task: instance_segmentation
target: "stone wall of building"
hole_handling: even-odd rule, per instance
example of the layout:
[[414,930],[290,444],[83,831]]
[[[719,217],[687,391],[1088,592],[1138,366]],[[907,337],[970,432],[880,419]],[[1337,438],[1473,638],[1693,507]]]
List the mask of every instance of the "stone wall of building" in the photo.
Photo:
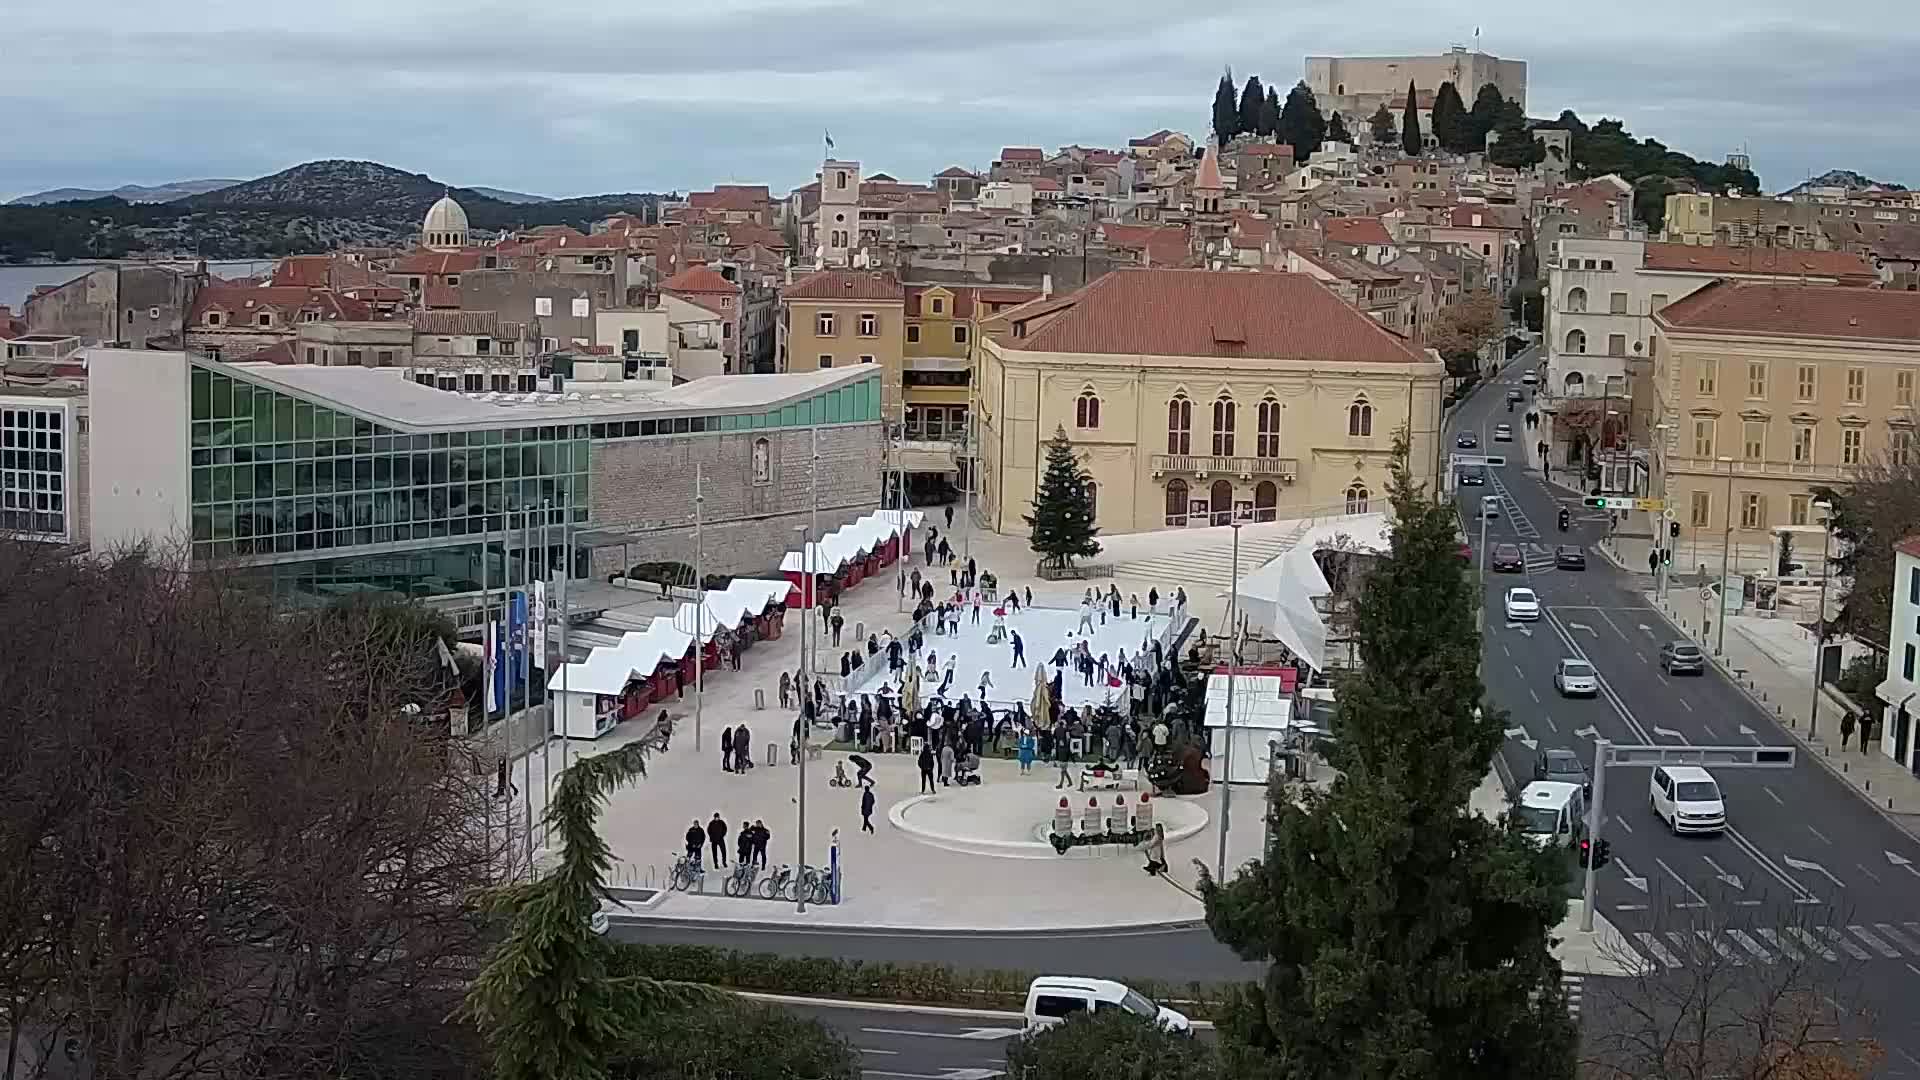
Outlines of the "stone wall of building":
[[185,315],[195,297],[201,278],[194,274],[160,266],[120,266],[95,269],[27,301],[25,311],[31,332],[73,334],[88,344],[123,342],[130,348],[164,347],[178,340]]
[[[670,560],[693,564],[695,551],[693,520],[696,465],[700,466],[704,502],[702,534],[703,569],[710,573],[755,575],[775,572],[783,555],[800,544],[794,529],[812,521],[808,467],[812,441],[808,428],[595,443],[592,451],[591,516],[596,530],[634,534],[628,544],[599,548],[593,554],[591,572],[601,578],[634,563]],[[819,524],[824,533],[879,508],[883,445],[879,424],[823,426],[820,430]],[[754,442],[768,440],[768,472],[756,483]]]

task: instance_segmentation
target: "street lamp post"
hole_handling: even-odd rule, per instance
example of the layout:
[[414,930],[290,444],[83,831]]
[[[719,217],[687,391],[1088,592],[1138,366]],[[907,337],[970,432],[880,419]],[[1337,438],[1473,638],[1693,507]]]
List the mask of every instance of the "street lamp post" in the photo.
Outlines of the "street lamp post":
[[[820,461],[817,419],[811,430],[810,477],[810,516],[803,540],[803,573],[809,602],[803,624],[809,621],[819,603],[816,567],[813,560],[819,534],[818,515],[818,484]],[[803,705],[796,748],[798,773],[796,836],[798,873],[801,884],[796,890],[798,913],[806,912],[806,765],[812,732],[807,710]],[[813,647],[803,647],[803,692],[811,696],[811,676],[814,660]]]
[[693,584],[696,606],[695,633],[696,665],[696,697],[694,735],[696,755],[702,748],[705,648],[704,615],[705,609],[703,553],[703,465],[696,463],[694,507],[694,537],[696,546]]
[[1725,517],[1725,530],[1723,538],[1723,556],[1719,595],[1719,610],[1717,614],[1717,643],[1715,649],[1717,655],[1724,655],[1725,628],[1728,598],[1726,594],[1730,567],[1730,548],[1733,529],[1733,458],[1721,455],[1717,460],[1727,466],[1727,475]]
[[1824,660],[1827,625],[1827,583],[1829,572],[1830,547],[1832,532],[1833,508],[1830,501],[1821,500],[1813,503],[1814,507],[1822,512],[1823,536],[1823,554],[1821,566],[1821,586],[1817,616],[1817,643],[1813,667],[1812,686],[1809,708],[1809,738],[1816,734],[1821,668]]
[[1669,487],[1664,455],[1665,433],[1671,429],[1671,424],[1662,423],[1654,425],[1655,438],[1649,449],[1651,466],[1657,457],[1660,464],[1660,498],[1663,509],[1655,515],[1656,548],[1661,554],[1656,571],[1656,597],[1666,598],[1671,576],[1671,564],[1674,548],[1671,522],[1673,510],[1666,505]]
[[1232,745],[1231,736],[1239,643],[1237,603],[1237,591],[1239,572],[1238,556],[1241,521],[1235,520],[1230,523],[1233,532],[1231,586],[1229,597],[1228,620],[1229,641],[1225,722],[1223,732],[1222,777],[1223,781],[1221,815],[1216,864],[1216,880],[1224,881],[1232,790],[1231,759]]

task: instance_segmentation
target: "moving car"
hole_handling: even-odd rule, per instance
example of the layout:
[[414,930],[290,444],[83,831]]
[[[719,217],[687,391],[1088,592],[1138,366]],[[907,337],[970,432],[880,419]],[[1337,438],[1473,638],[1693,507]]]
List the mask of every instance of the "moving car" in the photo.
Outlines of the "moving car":
[[1537,385],[1539,378],[1538,374],[1534,371],[1528,371],[1522,375],[1521,382],[1527,386],[1533,386]]
[[1705,674],[1706,662],[1704,655],[1698,646],[1688,641],[1669,641],[1661,646],[1659,653],[1659,666],[1667,675],[1684,674]]
[[1507,619],[1518,621],[1534,621],[1540,618],[1540,607],[1536,594],[1529,588],[1520,587],[1508,590],[1505,596],[1504,608]]
[[1485,466],[1475,465],[1460,466],[1459,477],[1459,483],[1464,486],[1485,486],[1487,479]]
[[1655,767],[1650,782],[1650,802],[1654,813],[1676,834],[1696,832],[1724,832],[1726,825],[1725,803],[1717,783],[1708,771],[1697,766],[1676,766]]
[[1500,497],[1492,495],[1486,495],[1481,498],[1481,516],[1487,518],[1495,518],[1500,517]]
[[1186,1015],[1160,1005],[1118,982],[1104,979],[1063,976],[1041,976],[1030,983],[1024,1014],[1027,1035],[1062,1023],[1067,1017],[1077,1013],[1122,1010],[1153,1020],[1166,1030],[1184,1034],[1191,1034],[1191,1023]]
[[1554,554],[1556,569],[1584,570],[1586,566],[1586,557],[1583,548],[1576,545],[1557,545]]
[[1523,393],[1517,389],[1507,389],[1505,396],[1505,400],[1509,403],[1520,403],[1524,398]]
[[1495,442],[1511,442],[1513,437],[1511,426],[1507,423],[1498,424],[1494,427],[1492,437]]
[[1568,848],[1574,847],[1586,832],[1586,815],[1585,794],[1580,784],[1560,781],[1534,780],[1523,789],[1514,810],[1524,833],[1540,847],[1558,846]]
[[1556,690],[1564,696],[1597,696],[1599,689],[1596,670],[1586,661],[1574,658],[1563,658],[1558,662],[1553,680]]
[[1591,796],[1591,782],[1587,769],[1575,751],[1561,748],[1541,749],[1536,756],[1533,778],[1537,780],[1579,784],[1584,795]]
[[1517,545],[1509,543],[1497,544],[1490,554],[1490,567],[1493,572],[1523,573],[1525,569],[1524,555]]
[[1456,446],[1460,449],[1473,449],[1478,447],[1478,438],[1473,432],[1463,431],[1456,434]]

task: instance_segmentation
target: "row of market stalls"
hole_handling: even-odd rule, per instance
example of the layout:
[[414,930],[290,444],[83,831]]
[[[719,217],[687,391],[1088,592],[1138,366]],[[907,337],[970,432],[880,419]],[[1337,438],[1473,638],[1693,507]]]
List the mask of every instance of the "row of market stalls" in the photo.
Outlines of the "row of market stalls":
[[550,676],[547,684],[555,715],[555,730],[565,738],[595,739],[623,720],[638,716],[648,705],[675,696],[696,683],[695,652],[710,672],[720,667],[722,660],[719,642],[723,636],[737,637],[745,648],[757,641],[780,639],[791,585],[786,581],[736,579],[723,590],[707,590],[699,601],[684,601],[671,617],[656,618],[643,630],[624,634],[617,645],[595,647],[585,660],[561,665]]
[[[840,592],[894,564],[898,559],[911,556],[913,532],[924,521],[924,512],[911,510],[885,510],[871,513],[795,551],[788,552],[780,566],[791,587],[785,604],[790,608],[811,609],[817,600],[831,606]],[[807,581],[810,569],[814,580],[812,588]]]

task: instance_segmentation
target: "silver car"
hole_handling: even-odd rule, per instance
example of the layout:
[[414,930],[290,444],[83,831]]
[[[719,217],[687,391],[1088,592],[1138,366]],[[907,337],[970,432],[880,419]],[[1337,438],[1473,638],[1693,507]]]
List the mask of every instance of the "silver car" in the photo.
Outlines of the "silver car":
[[1558,663],[1553,679],[1556,690],[1563,696],[1597,696],[1599,689],[1596,670],[1587,661],[1575,658],[1563,658]]

